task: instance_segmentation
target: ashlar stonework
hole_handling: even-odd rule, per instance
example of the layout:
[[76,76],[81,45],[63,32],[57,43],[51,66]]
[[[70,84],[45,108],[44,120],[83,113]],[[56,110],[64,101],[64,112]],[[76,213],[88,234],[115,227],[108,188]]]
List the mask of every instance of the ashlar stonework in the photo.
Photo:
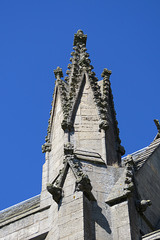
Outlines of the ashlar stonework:
[[110,80],[111,71],[105,68],[102,73],[102,78],[99,82],[93,70],[86,47],[87,35],[86,36],[81,29],[74,36],[73,50],[67,72],[67,76],[63,79],[63,74],[62,70],[59,66],[54,72],[56,78],[52,104],[46,138],[41,150],[45,155],[45,162],[43,166],[42,185],[42,190],[40,194],[19,204],[4,210],[0,212],[0,240],[83,240],[139,240],[160,239],[160,203],[159,199],[160,193],[160,126],[158,120],[155,120],[158,132],[152,143],[147,147],[123,158],[125,151],[121,145],[121,141],[119,137],[119,131],[113,99]]

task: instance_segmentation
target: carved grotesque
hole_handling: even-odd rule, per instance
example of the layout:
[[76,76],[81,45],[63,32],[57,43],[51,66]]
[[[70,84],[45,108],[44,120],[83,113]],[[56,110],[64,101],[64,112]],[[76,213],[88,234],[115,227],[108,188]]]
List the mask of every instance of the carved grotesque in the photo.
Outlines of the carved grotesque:
[[64,153],[67,154],[73,154],[74,147],[69,141],[68,143],[64,145]]
[[[61,124],[61,126],[64,131],[68,129],[68,130],[72,130],[73,126],[73,123],[71,122],[66,121],[68,120],[63,120]],[[67,116],[68,116],[68,115],[67,114]]]
[[109,129],[109,124],[107,120],[104,120],[100,123],[99,128],[104,130],[105,130],[105,131]]
[[87,192],[91,192],[92,188],[90,181],[90,180],[87,175],[86,175],[82,173],[82,175],[83,176],[79,177],[80,178],[76,180],[76,190],[79,191]]
[[54,200],[54,201],[58,203],[62,197],[62,188],[61,187],[57,187],[52,184],[48,183],[47,185],[47,189],[49,193],[51,193]]
[[136,207],[138,212],[142,212],[146,211],[146,210],[148,207],[149,206],[153,205],[152,204],[150,200],[140,200],[136,202]]
[[42,145],[42,153],[49,152],[51,151],[51,143],[49,141],[45,143]]

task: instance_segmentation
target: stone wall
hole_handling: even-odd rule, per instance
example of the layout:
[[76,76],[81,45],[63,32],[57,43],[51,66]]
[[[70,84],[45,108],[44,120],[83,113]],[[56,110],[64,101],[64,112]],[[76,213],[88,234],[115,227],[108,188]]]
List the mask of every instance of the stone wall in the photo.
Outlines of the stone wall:
[[130,222],[129,216],[128,205],[128,201],[124,201],[124,202],[115,205],[111,207],[112,219],[112,226],[113,236],[113,240],[131,240]]
[[60,203],[58,204],[53,201],[52,203],[51,210],[53,216],[51,220],[50,218],[50,223],[52,226],[51,230],[48,235],[46,239],[47,240],[52,240],[50,239],[59,240],[80,240],[84,239],[84,234],[83,227],[84,229],[83,214],[83,193],[81,192],[75,192],[75,178],[70,168],[69,170],[63,187],[64,193],[64,195]]
[[88,151],[96,152],[100,154],[102,154],[102,139],[101,134],[99,131],[99,119],[98,110],[96,105],[94,101],[93,94],[91,87],[87,78],[86,79],[85,84],[83,88],[82,90],[81,88],[81,96],[82,94],[78,107],[77,105],[77,110],[74,123],[74,134],[72,142],[74,143],[75,149],[82,149]]
[[[18,240],[31,239],[38,236],[43,239],[47,234],[49,230],[49,223],[48,218],[49,210],[49,206],[45,208],[40,208],[40,206],[37,201],[37,197],[32,199],[31,199],[12,207],[1,212],[0,234],[0,240]],[[4,219],[2,219],[2,218],[4,214]]]
[[[145,218],[150,222],[151,226],[156,230],[157,225],[160,219],[160,205],[159,201],[160,191],[160,184],[159,186],[160,180],[160,163],[159,159],[160,153],[160,147],[158,147],[138,172],[137,171],[136,178],[137,188],[139,196],[141,200],[151,200],[152,204],[152,205],[148,207],[144,213]],[[148,233],[146,232],[144,231],[144,233]]]
[[52,182],[58,173],[60,169],[63,165],[64,147],[64,132],[61,126],[62,121],[63,119],[63,115],[61,103],[60,98],[60,93],[58,90],[57,93],[54,93],[57,95],[54,102],[53,117],[53,119],[51,131],[51,142],[52,146],[51,148],[51,152],[49,152],[48,160],[49,162],[49,182]]

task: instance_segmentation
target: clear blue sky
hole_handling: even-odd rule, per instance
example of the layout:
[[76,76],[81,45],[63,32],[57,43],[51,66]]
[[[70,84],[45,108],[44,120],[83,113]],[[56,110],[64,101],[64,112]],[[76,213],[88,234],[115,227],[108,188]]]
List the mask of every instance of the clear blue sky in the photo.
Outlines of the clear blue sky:
[[40,193],[41,189],[41,171],[45,156],[41,152],[41,146],[44,142],[46,134],[55,80],[53,70],[58,66],[62,67],[64,75],[65,74],[72,49],[73,38],[78,29],[82,29],[88,36],[87,47],[94,70],[99,80],[104,67],[112,70],[111,82],[120,130],[120,136],[127,153],[131,153],[148,145],[153,139],[157,132],[153,119],[160,118],[159,100],[160,96],[160,79],[159,75],[160,63],[160,0],[154,0],[115,1],[103,0],[92,1],[86,0],[77,1],[65,0],[57,1],[51,0],[0,0],[0,81],[1,85],[0,104],[1,117],[0,122],[1,171],[0,176],[0,186],[1,192],[0,209],[3,209]]

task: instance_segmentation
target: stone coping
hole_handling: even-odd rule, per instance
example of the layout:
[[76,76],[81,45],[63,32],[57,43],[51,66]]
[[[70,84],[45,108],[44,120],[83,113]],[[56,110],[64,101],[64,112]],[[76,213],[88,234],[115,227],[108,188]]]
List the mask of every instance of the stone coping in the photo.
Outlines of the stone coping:
[[33,197],[17,204],[5,209],[1,211],[0,212],[0,225],[5,221],[9,220],[10,219],[18,216],[21,215],[28,213],[34,209],[40,207],[40,194],[38,195]]
[[153,232],[147,234],[142,237],[142,239],[147,240],[156,240],[160,239],[160,229],[158,230],[157,230]]
[[76,157],[80,160],[87,161],[92,161],[90,162],[105,164],[105,162],[102,158],[101,155],[95,152],[85,151],[86,150],[75,149],[74,153]]
[[[132,157],[135,165],[135,169],[136,171],[140,169],[148,159],[160,145],[160,138],[157,138],[159,139],[155,139],[153,142],[152,141],[150,145],[135,152],[130,154]],[[122,166],[124,162],[124,161],[127,157],[128,156],[126,156],[122,158]]]

